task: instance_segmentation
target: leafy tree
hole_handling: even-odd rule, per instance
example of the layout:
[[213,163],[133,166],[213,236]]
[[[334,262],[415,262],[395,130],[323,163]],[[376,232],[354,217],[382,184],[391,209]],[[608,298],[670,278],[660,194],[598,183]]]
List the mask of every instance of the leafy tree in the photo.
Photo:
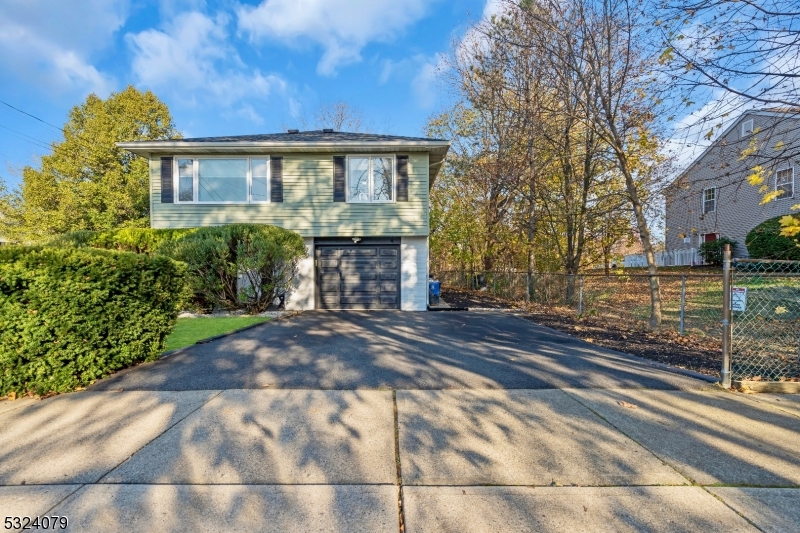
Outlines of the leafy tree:
[[32,242],[55,234],[79,230],[104,230],[120,227],[147,227],[149,223],[149,176],[148,161],[116,147],[116,142],[180,138],[167,107],[150,91],[142,92],[131,86],[103,100],[92,93],[84,103],[71,109],[68,120],[63,129],[63,140],[52,143],[52,153],[42,157],[40,168],[24,167],[21,187],[17,191],[7,192],[0,198],[0,233],[15,241]]

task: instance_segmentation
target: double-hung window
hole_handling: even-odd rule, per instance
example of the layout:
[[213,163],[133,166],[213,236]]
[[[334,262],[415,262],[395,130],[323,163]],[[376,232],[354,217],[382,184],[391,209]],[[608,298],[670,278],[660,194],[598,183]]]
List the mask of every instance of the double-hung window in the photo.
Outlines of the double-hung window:
[[778,199],[786,198],[792,198],[794,195],[794,184],[793,167],[779,170],[776,173],[776,190],[779,194]]
[[708,188],[703,190],[703,214],[716,211],[717,192],[717,188]]
[[269,201],[269,158],[248,157],[242,158],[204,157],[191,158],[175,157],[176,177],[177,203],[260,203]]
[[395,161],[394,156],[348,156],[347,161],[347,201],[353,203],[394,202],[396,182],[395,175]]

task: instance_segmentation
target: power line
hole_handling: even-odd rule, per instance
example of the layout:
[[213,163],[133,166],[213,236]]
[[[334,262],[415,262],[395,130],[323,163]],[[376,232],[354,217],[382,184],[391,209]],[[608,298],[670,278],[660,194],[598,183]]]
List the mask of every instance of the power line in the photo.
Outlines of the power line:
[[27,140],[29,139],[24,139],[18,135],[11,134],[17,137],[20,141],[25,142],[34,146],[37,148],[46,150],[50,150],[50,146],[43,146],[37,142],[31,141]]
[[4,101],[0,100],[0,104],[1,103],[14,110],[18,112],[28,116],[36,120],[56,129],[62,132],[65,132],[62,128],[45,121],[42,119],[24,111],[13,106]]
[[[30,136],[18,131],[12,129],[0,124],[0,128],[4,129],[22,136],[37,142],[41,144],[46,149],[50,150],[50,147],[47,142]],[[20,139],[24,141],[26,139]]]

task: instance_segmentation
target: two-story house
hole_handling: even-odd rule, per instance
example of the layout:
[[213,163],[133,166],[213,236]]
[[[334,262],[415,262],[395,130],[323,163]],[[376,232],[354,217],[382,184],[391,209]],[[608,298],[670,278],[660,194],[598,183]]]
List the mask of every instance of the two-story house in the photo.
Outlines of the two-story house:
[[120,147],[150,160],[151,228],[182,228],[239,223],[261,223],[279,226],[299,233],[304,239],[309,257],[300,263],[298,277],[286,303],[287,309],[383,309],[426,310],[427,304],[429,212],[429,192],[451,143],[436,139],[326,131],[292,131],[288,133],[119,143]]
[[[763,221],[778,216],[792,213],[791,207],[799,203],[797,176],[800,163],[800,110],[772,108],[746,112],[725,129],[718,137],[666,190],[666,252],[662,263],[678,265],[698,264],[702,261],[697,253],[700,244],[723,237],[732,239],[739,244],[734,253],[734,257],[748,257],[745,241],[747,233]],[[750,184],[747,179],[759,166],[762,170],[763,184],[756,186]],[[775,190],[779,195],[775,200],[762,204],[763,193]]]

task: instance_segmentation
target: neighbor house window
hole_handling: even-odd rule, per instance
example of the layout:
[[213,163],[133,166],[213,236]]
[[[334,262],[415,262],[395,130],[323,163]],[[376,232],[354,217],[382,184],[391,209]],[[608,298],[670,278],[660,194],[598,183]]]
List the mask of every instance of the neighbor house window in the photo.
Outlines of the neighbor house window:
[[753,132],[753,128],[754,124],[752,119],[750,119],[743,122],[742,121],[741,128],[741,136],[744,137],[751,135]]
[[348,201],[353,203],[370,202],[393,202],[395,197],[394,156],[351,156],[348,157],[347,178]]
[[178,203],[256,203],[269,201],[269,158],[239,158],[201,157],[199,158],[177,158],[177,178]]
[[794,194],[793,193],[794,186],[793,167],[776,171],[776,190],[779,194],[778,198],[792,198]]
[[703,195],[703,214],[716,211],[717,189],[715,188],[709,188],[704,190]]

